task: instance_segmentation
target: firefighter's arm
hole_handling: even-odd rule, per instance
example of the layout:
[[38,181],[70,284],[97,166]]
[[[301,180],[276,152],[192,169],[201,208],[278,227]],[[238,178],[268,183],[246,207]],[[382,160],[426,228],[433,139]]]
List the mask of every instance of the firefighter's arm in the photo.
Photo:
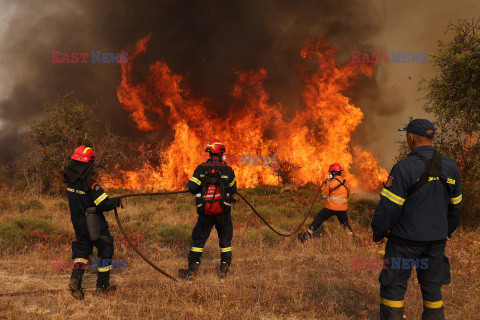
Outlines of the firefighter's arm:
[[[452,233],[454,232],[457,227],[459,223],[460,215],[463,209],[462,190],[460,174],[459,175],[458,169],[455,164],[455,171],[453,191],[451,195],[449,195],[450,199],[449,198],[450,203],[449,204],[447,217],[448,223],[448,237],[450,238]],[[453,181],[449,181],[450,184]]]
[[327,179],[322,185],[322,195],[324,199],[328,197],[330,192],[330,186],[331,180]]
[[231,170],[231,172],[229,175],[228,182],[227,180],[226,191],[231,194],[229,195],[234,195],[237,191],[237,180],[235,174],[233,170]]
[[199,193],[201,190],[201,184],[204,177],[204,172],[203,167],[199,165],[195,170],[193,176],[189,179],[188,184],[188,188],[190,192],[190,193],[195,194]]
[[119,197],[109,198],[108,196],[100,186],[96,183],[94,183],[91,188],[91,192],[90,195],[92,200],[97,208],[98,208],[102,211],[110,211],[117,207],[121,205],[121,202]]
[[371,225],[373,232],[373,241],[378,242],[388,235],[389,231],[393,227],[400,217],[402,212],[402,208],[405,201],[405,182],[401,173],[401,170],[396,166],[394,166],[386,183],[384,183],[384,188],[380,191],[381,198],[372,217]]

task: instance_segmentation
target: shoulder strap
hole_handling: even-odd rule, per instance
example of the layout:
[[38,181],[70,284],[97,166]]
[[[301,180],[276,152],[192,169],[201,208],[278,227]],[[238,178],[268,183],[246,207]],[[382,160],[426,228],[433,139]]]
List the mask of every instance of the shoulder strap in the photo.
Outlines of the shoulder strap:
[[74,192],[74,194],[76,198],[81,209],[86,216],[86,210],[84,209],[80,199],[77,192]]
[[337,180],[339,183],[336,187],[329,191],[332,192],[341,186],[344,186],[347,190],[348,193],[348,190],[346,186],[345,185],[346,180],[345,178],[343,182],[342,182],[337,178],[334,179]]
[[431,159],[427,159],[426,157],[419,153],[415,153],[410,156],[416,156],[420,158],[424,162],[426,169],[416,183],[406,193],[406,199],[418,190],[424,185],[428,182],[430,177],[437,177],[443,186],[448,192],[448,187],[446,183],[446,179],[441,173],[442,164],[441,163],[441,154],[435,151]]

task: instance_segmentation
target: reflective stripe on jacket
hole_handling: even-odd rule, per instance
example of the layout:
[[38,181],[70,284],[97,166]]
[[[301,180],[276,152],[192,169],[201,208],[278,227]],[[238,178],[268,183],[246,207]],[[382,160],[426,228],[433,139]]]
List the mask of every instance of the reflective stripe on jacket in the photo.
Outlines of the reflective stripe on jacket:
[[324,207],[331,210],[339,211],[343,211],[347,210],[348,206],[349,188],[346,181],[343,185],[339,186],[341,182],[346,180],[341,176],[336,176],[332,179],[327,180],[322,189],[322,193],[325,199],[327,197],[327,201]]

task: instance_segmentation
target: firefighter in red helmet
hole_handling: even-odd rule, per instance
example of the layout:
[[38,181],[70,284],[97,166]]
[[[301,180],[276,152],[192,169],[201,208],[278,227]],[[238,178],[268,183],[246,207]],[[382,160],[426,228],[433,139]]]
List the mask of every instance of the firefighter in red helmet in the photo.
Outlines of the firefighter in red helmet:
[[196,275],[201,259],[205,244],[210,234],[212,228],[215,226],[218,235],[220,248],[220,277],[223,278],[227,275],[232,259],[232,250],[231,243],[233,235],[233,226],[231,216],[231,205],[234,200],[233,197],[237,190],[236,179],[234,171],[223,159],[223,154],[226,150],[225,146],[217,138],[209,141],[205,150],[210,156],[208,160],[197,167],[188,183],[189,191],[196,196],[196,204],[198,216],[197,222],[192,232],[192,237],[193,243],[188,258],[188,269],[179,269],[179,277],[185,279],[193,279]]
[[88,264],[88,260],[94,246],[98,249],[97,269],[98,273],[97,284],[97,293],[106,293],[115,290],[115,286],[110,285],[110,274],[112,258],[114,252],[113,239],[109,231],[107,222],[103,212],[112,210],[116,207],[121,205],[120,198],[110,198],[92,177],[95,156],[92,148],[82,145],[75,150],[70,163],[64,171],[64,178],[67,185],[67,194],[71,216],[71,220],[75,231],[75,239],[72,243],[74,265],[68,288],[74,298],[81,300],[85,297],[81,286],[83,274]]
[[329,166],[329,174],[322,186],[322,196],[327,199],[325,206],[317,215],[305,233],[300,233],[298,236],[302,243],[308,240],[324,221],[335,215],[340,223],[352,233],[352,229],[349,223],[346,211],[348,206],[348,198],[350,194],[350,190],[346,181],[342,176],[343,168],[339,163],[334,163]]

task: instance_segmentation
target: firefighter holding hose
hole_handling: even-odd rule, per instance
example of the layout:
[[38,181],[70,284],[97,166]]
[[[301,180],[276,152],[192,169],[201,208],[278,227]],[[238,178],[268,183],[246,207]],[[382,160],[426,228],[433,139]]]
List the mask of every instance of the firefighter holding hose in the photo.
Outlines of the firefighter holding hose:
[[346,181],[342,176],[343,168],[339,163],[334,163],[329,166],[328,172],[329,171],[328,179],[322,185],[322,196],[327,199],[325,206],[317,215],[305,233],[298,234],[299,240],[303,243],[312,237],[314,233],[326,220],[335,215],[340,223],[352,233],[352,229],[349,223],[346,211],[348,207],[348,198],[350,194],[350,190]]
[[112,210],[121,205],[120,198],[110,198],[92,177],[93,172],[94,152],[92,148],[82,145],[75,150],[70,163],[64,171],[64,176],[67,187],[67,193],[72,222],[75,232],[75,239],[72,243],[74,265],[68,288],[74,298],[80,300],[84,299],[84,294],[81,286],[83,273],[88,263],[89,257],[92,253],[93,245],[97,248],[101,263],[97,264],[98,275],[96,286],[96,293],[105,293],[116,290],[116,286],[110,284],[110,271],[112,267],[111,263],[114,251],[113,238],[109,232],[108,225],[103,212]]
[[209,159],[196,168],[192,177],[188,183],[188,188],[190,192],[196,196],[196,203],[198,219],[192,233],[193,244],[189,253],[188,260],[188,269],[179,269],[179,278],[190,280],[196,276],[200,263],[205,244],[210,234],[212,228],[215,226],[218,235],[220,248],[220,265],[219,274],[222,279],[227,275],[232,259],[232,250],[231,243],[233,236],[233,227],[231,215],[231,205],[234,200],[233,197],[237,190],[236,179],[233,169],[226,164],[223,155],[226,149],[223,143],[215,138],[208,143],[205,151],[209,153]]

